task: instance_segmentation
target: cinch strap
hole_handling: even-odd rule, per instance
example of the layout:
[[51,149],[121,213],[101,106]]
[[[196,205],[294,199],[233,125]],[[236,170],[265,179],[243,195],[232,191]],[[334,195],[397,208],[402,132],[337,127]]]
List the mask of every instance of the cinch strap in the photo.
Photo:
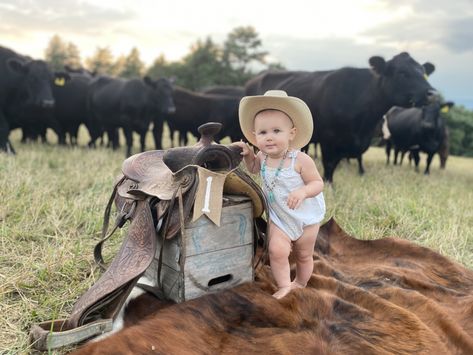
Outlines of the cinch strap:
[[77,343],[98,335],[111,331],[113,327],[113,323],[112,319],[102,319],[70,330],[62,331],[53,331],[52,329],[57,328],[66,321],[64,320],[60,320],[41,323],[33,326],[30,332],[30,340],[34,349],[44,351],[61,347]]

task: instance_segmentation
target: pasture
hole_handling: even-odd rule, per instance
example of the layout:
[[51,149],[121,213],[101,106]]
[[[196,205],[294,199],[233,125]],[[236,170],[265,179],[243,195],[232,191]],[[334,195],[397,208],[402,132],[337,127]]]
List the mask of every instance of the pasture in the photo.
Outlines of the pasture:
[[[114,153],[110,149],[63,148],[56,145],[20,144],[16,130],[11,137],[18,154],[14,157],[0,154],[0,315],[0,353],[25,353],[29,351],[27,334],[32,323],[57,318],[66,318],[75,300],[96,281],[101,274],[93,262],[92,248],[99,239],[104,209],[112,190],[114,179],[119,173],[124,156],[124,147]],[[366,176],[358,176],[356,161],[342,162],[334,175],[334,186],[325,188],[327,208],[326,220],[333,216],[348,233],[362,239],[374,239],[393,236],[404,238],[435,250],[469,268],[473,268],[473,159],[450,156],[445,171],[440,170],[438,156],[433,159],[430,177],[416,172],[404,162],[403,166],[386,166],[384,149],[371,147],[364,156]],[[105,248],[105,256],[109,261],[120,242],[123,232],[119,232]],[[425,168],[425,157],[422,156],[420,171]],[[85,142],[85,132],[81,131],[81,145]],[[164,146],[169,148],[169,140],[165,134]],[[147,148],[155,146],[148,138]],[[134,151],[138,150],[136,137]],[[321,170],[320,160],[316,163]]]

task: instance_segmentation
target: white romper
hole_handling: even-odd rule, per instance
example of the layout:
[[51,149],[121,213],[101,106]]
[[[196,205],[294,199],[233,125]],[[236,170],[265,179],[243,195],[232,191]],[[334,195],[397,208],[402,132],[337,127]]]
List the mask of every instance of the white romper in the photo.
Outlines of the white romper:
[[[298,150],[288,151],[288,157],[291,158],[291,166],[281,169],[278,176],[273,189],[273,201],[270,202],[268,197],[269,192],[264,183],[262,184],[264,193],[267,198],[269,209],[269,216],[272,222],[279,228],[294,242],[302,236],[304,227],[319,223],[323,220],[326,210],[323,192],[314,197],[306,198],[297,209],[290,209],[287,205],[287,201],[289,193],[305,185],[301,176],[294,168]],[[272,181],[276,173],[276,168],[266,166],[266,176],[268,180]],[[262,179],[262,173],[260,173]]]

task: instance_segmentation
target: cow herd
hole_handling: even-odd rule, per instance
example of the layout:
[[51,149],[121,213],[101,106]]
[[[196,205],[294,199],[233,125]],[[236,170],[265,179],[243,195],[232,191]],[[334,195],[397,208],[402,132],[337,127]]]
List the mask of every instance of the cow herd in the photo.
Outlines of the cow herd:
[[389,132],[385,137],[388,163],[391,147],[395,149],[395,164],[398,152],[409,152],[418,166],[419,150],[428,153],[426,173],[428,173],[433,154],[447,147],[448,132],[440,111],[446,104],[442,103],[436,90],[428,83],[427,78],[436,68],[431,63],[419,64],[405,51],[388,60],[375,55],[368,60],[370,68],[345,68],[325,71],[266,71],[249,80],[244,87],[213,87],[201,92],[196,92],[173,85],[171,81],[163,78],[156,80],[146,77],[139,79],[125,79],[93,74],[85,70],[76,71],[66,67],[63,72],[52,73],[45,62],[20,55],[5,47],[0,47],[0,148],[7,152],[15,152],[8,138],[11,129],[22,128],[23,140],[45,138],[46,129],[50,128],[56,132],[59,144],[66,144],[66,134],[72,144],[77,144],[77,132],[82,123],[90,134],[89,146],[95,146],[97,140],[106,134],[111,148],[118,148],[118,130],[122,128],[126,141],[126,156],[132,154],[133,132],[139,133],[141,150],[145,150],[145,137],[151,125],[156,149],[162,149],[163,122],[167,122],[172,139],[175,133],[179,133],[179,144],[186,145],[188,133],[198,136],[197,126],[209,121],[221,122],[224,127],[217,140],[227,136],[233,141],[243,138],[238,123],[238,105],[242,96],[262,94],[269,89],[279,89],[306,101],[314,117],[314,132],[310,143],[320,144],[325,181],[331,182],[338,163],[345,158],[358,159],[360,174],[364,173],[362,155],[369,147],[384,116],[384,132]]

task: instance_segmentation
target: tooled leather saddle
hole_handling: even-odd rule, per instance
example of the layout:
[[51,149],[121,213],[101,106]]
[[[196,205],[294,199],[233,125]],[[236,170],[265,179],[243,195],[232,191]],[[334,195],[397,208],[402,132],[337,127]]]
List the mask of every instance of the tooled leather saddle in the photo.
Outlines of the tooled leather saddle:
[[[158,233],[160,238],[167,239],[174,237],[190,219],[196,191],[199,181],[196,171],[199,166],[212,171],[228,171],[224,185],[224,192],[230,194],[244,194],[252,199],[255,222],[257,243],[266,245],[264,223],[261,218],[266,205],[263,195],[259,187],[245,172],[238,168],[242,158],[240,148],[234,145],[225,145],[213,143],[213,138],[221,128],[221,124],[210,122],[199,127],[200,141],[193,146],[143,152],[132,156],[125,160],[122,166],[122,173],[118,178],[105,211],[101,240],[94,249],[94,257],[98,265],[105,269],[102,253],[103,244],[113,233],[116,229],[122,227],[127,220],[131,221],[127,234],[116,256],[97,282],[75,302],[69,319],[49,321],[34,325],[30,332],[30,339],[33,347],[39,350],[51,349],[79,342],[111,330],[113,320],[140,277],[150,265],[156,253]],[[118,213],[113,229],[108,234],[110,214],[113,202],[116,206]]]

